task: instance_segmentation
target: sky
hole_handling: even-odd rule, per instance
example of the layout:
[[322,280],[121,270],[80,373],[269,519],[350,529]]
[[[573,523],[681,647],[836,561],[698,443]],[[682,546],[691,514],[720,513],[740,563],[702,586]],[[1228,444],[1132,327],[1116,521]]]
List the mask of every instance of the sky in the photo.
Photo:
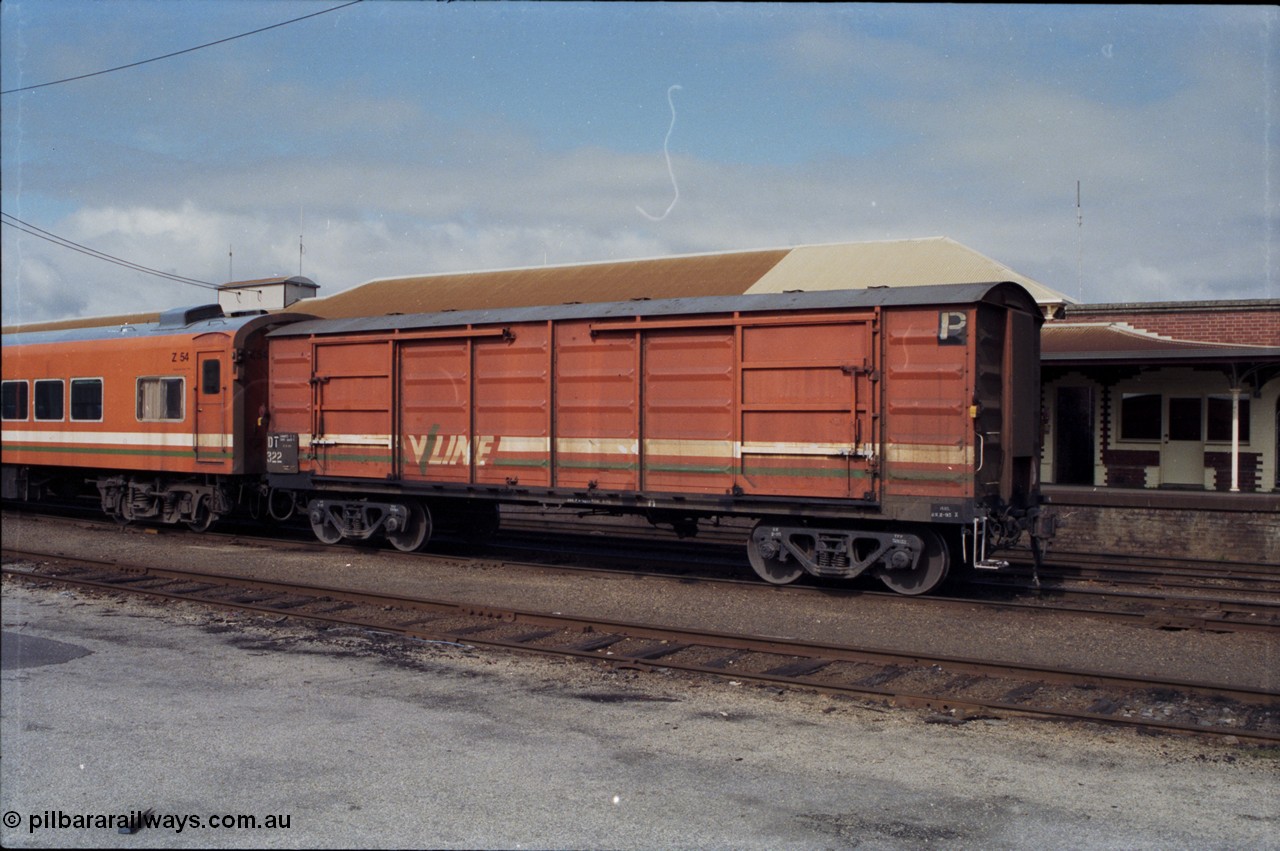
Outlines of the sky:
[[[605,3],[437,3],[331,0],[5,0],[0,6],[0,246],[3,324],[155,310],[212,302],[217,283],[302,273],[328,295],[376,278],[861,241],[947,236],[1084,303],[1279,298],[1280,234],[1280,11],[1270,6],[1134,6]],[[33,228],[142,267],[206,283],[203,287],[142,273],[35,237]],[[230,38],[307,15],[311,18],[124,70],[41,86]]]

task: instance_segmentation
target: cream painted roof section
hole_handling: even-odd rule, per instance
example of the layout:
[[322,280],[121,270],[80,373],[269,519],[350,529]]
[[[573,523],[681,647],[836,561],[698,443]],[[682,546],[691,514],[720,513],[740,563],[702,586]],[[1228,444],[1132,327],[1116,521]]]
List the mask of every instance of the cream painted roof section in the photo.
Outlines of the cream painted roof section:
[[796,247],[749,288],[746,293],[777,293],[792,290],[813,291],[843,289],[861,289],[877,286],[917,286],[947,283],[977,283],[1012,281],[1025,287],[1040,304],[1075,303],[1072,299],[1018,273],[999,263],[947,237],[805,246]]

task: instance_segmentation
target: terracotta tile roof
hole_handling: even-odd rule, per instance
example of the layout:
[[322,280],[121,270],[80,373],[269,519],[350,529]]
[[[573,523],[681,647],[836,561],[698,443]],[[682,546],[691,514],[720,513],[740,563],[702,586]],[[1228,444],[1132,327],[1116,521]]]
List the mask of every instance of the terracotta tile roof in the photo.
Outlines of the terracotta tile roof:
[[1013,281],[1027,288],[1039,303],[1061,304],[1071,300],[952,240],[933,238],[802,246],[789,248],[480,272],[426,275],[381,279],[306,304],[307,312],[327,318],[349,318],[369,315],[525,307],[571,303],[617,302],[641,298],[656,299],[867,288],[875,286],[915,286]]
[[448,310],[494,309],[545,305],[625,301],[638,298],[661,299],[700,296],[741,294],[786,255],[786,251],[760,251],[729,254],[465,273],[441,274],[377,280],[328,297],[307,301],[306,311],[325,318],[346,318],[397,313],[430,313]]
[[1211,342],[1180,340],[1137,329],[1124,323],[1087,323],[1049,322],[1044,325],[1041,332],[1042,361],[1101,360],[1130,361],[1157,360],[1194,360],[1256,358],[1280,360],[1280,347],[1254,346],[1232,346]]

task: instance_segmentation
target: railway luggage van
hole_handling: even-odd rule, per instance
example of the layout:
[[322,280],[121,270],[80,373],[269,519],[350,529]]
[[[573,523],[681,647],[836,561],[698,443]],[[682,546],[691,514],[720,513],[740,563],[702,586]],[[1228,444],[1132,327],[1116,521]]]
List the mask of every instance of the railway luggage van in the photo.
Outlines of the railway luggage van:
[[492,526],[503,501],[638,515],[693,535],[702,520],[723,516],[755,519],[747,554],[758,575],[773,583],[788,583],[806,574],[850,578],[868,571],[902,594],[936,588],[954,564],[993,566],[988,554],[1037,526],[1038,505],[1040,311],[1028,293],[1013,283],[997,283],[581,305],[293,323],[270,333],[270,485],[306,511],[316,536],[326,542],[383,534],[401,550],[421,547],[437,524]]
[[201,531],[261,486],[265,460],[267,369],[265,332],[296,317],[282,315],[225,316],[218,305],[168,311],[157,322],[4,335],[3,346],[3,489],[5,499],[38,498],[42,493],[75,492],[87,483],[98,490],[103,510],[122,521],[142,519],[185,523]]

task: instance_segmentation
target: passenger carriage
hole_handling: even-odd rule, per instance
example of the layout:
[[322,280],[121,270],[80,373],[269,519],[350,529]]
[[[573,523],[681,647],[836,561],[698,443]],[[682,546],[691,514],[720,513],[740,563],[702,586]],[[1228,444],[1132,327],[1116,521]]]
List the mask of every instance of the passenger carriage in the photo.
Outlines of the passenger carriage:
[[3,494],[6,499],[28,499],[50,491],[76,491],[87,482],[97,489],[104,511],[122,520],[145,519],[186,523],[200,530],[259,490],[264,469],[267,398],[266,332],[295,317],[262,313],[228,316],[216,305],[164,312],[158,322],[12,334],[3,337],[2,425],[3,429]]

